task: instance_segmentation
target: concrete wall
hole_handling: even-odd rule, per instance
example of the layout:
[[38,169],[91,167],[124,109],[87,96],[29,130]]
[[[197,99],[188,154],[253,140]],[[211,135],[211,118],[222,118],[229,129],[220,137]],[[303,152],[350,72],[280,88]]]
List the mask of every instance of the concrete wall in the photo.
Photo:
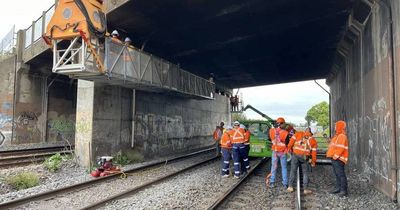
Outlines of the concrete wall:
[[221,121],[227,122],[229,115],[228,98],[217,94],[215,100],[197,100],[182,98],[161,94],[141,92],[137,90],[136,99],[136,107],[135,122],[136,126],[135,133],[135,147],[142,151],[144,156],[151,157],[177,153],[210,145],[214,143],[211,136],[216,125]]
[[0,131],[2,135],[0,135],[0,147],[7,144],[11,143],[13,119],[14,97],[14,90],[15,66],[16,56],[11,56],[6,58],[1,58],[0,63],[0,82],[1,80],[0,87]]
[[[221,121],[227,121],[229,116],[228,98],[218,95],[215,100],[197,100],[170,95],[138,91],[116,86],[104,85],[87,81],[79,80],[78,90],[76,128],[76,153],[82,165],[89,166],[97,156],[114,155],[119,152],[137,152],[148,159],[151,158],[181,153],[211,145],[214,143],[211,136],[215,125]],[[132,121],[134,108],[135,109],[134,126],[134,139],[132,139]],[[132,103],[134,98],[136,103]]]
[[[371,14],[359,31],[353,27],[348,27],[344,40],[341,44],[336,65],[336,74],[327,81],[331,87],[332,100],[331,104],[333,121],[344,120],[348,123],[348,128],[350,159],[350,168],[359,168],[360,172],[369,175],[374,186],[392,198],[396,199],[397,178],[396,173],[396,140],[398,136],[395,128],[399,126],[398,108],[394,109],[397,100],[394,96],[399,92],[397,88],[399,78],[394,79],[399,66],[393,66],[393,59],[399,64],[399,56],[393,56],[389,15],[389,9],[384,3],[379,2],[372,7]],[[397,13],[393,13],[395,22],[397,46],[399,46],[398,39],[399,33],[398,29],[399,23],[399,1],[391,1]]]
[[14,138],[11,144],[61,144],[65,144],[67,140],[69,144],[74,144],[75,122],[76,84],[70,82],[70,79],[63,77],[56,77],[54,75],[38,73],[33,67],[29,70],[20,70],[17,75],[14,126]]

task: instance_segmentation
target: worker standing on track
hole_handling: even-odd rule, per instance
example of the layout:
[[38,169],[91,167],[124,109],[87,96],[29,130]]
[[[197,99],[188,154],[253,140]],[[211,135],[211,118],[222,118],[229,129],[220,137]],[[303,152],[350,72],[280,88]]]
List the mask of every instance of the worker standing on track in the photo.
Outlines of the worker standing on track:
[[332,159],[333,171],[336,177],[336,188],[330,193],[335,194],[339,193],[339,197],[345,197],[348,195],[348,191],[347,178],[345,172],[345,166],[348,160],[348,140],[345,129],[346,129],[346,123],[343,121],[337,121],[335,124],[335,132],[336,132],[335,136],[331,139],[327,153],[327,157]]
[[273,152],[272,157],[271,174],[266,177],[270,176],[269,179],[269,184],[271,188],[275,187],[275,179],[276,173],[278,166],[278,161],[280,161],[282,173],[282,183],[286,190],[287,186],[288,188],[287,166],[287,161],[286,157],[287,149],[285,142],[288,137],[288,132],[285,130],[286,126],[284,118],[281,117],[276,120],[276,128],[271,128],[269,131],[269,135],[272,142],[272,150]]
[[[244,136],[245,132],[244,129],[240,128],[240,122],[236,121],[234,123],[234,127],[229,133],[232,139],[232,151],[234,163],[234,178],[240,178],[240,166],[241,158],[246,156],[245,154],[246,152],[244,144]],[[243,161],[244,167],[248,169],[249,165],[248,158],[243,158]]]
[[[242,157],[241,166],[241,172],[243,173],[247,173],[250,167],[250,163],[248,159],[248,156],[250,148],[250,137],[251,133],[250,132],[246,127],[245,125],[241,124],[240,127],[245,130],[244,138],[245,154],[246,155]],[[246,158],[249,163],[249,167],[247,169],[245,166],[244,161]]]
[[228,125],[226,130],[222,135],[220,143],[221,144],[222,160],[222,167],[221,176],[225,178],[225,177],[229,177],[230,172],[229,168],[230,162],[232,155],[232,150],[231,137],[229,134],[230,130],[232,130],[232,127]]
[[291,166],[289,182],[289,186],[287,189],[288,192],[294,192],[293,185],[296,176],[297,168],[300,167],[302,168],[303,176],[303,181],[304,193],[305,195],[313,193],[308,189],[309,177],[308,178],[309,166],[310,163],[313,168],[316,165],[317,145],[315,138],[313,138],[309,128],[306,132],[300,131],[295,133],[290,140],[288,147],[288,151],[293,153],[291,161]]
[[221,148],[220,144],[221,138],[224,132],[225,132],[224,123],[225,122],[221,122],[219,126],[216,126],[216,128],[214,132],[213,137],[215,141],[216,151],[216,156],[220,156],[221,154]]

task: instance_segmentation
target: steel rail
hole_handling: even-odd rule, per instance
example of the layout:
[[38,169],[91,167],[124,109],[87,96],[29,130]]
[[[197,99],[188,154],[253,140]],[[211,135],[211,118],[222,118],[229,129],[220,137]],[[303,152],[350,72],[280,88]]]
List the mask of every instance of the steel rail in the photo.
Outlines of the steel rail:
[[296,186],[297,184],[296,194],[296,198],[295,207],[297,210],[301,210],[301,196],[300,191],[301,193],[300,184],[300,171],[298,167],[297,170],[297,181]]
[[212,205],[207,208],[208,210],[212,210],[216,209],[222,205],[230,196],[231,194],[237,190],[246,179],[252,175],[256,168],[260,167],[264,162],[270,159],[265,157],[263,158],[251,168],[249,172],[235,184],[227,191],[215,201]]
[[104,199],[100,201],[87,206],[80,209],[82,210],[95,209],[109,202],[120,199],[129,195],[131,195],[140,191],[148,188],[153,187],[154,184],[157,184],[164,181],[174,177],[194,168],[198,167],[214,160],[219,159],[219,157],[213,157],[211,158],[200,162],[187,167],[178,171],[169,174],[158,179],[146,182],[145,183],[135,187],[114,195]]
[[23,165],[45,160],[46,158],[54,155],[58,153],[62,153],[62,155],[67,154],[71,154],[72,152],[70,149],[69,151],[53,152],[39,153],[26,155],[16,156],[12,156],[8,157],[0,158],[0,168],[2,168],[12,166],[16,166]]
[[30,202],[35,201],[42,200],[55,197],[60,194],[69,192],[89,187],[94,184],[108,180],[117,178],[125,173],[131,173],[136,172],[153,167],[166,164],[169,162],[172,162],[190,157],[215,150],[215,148],[208,148],[202,150],[183,155],[169,159],[147,164],[133,169],[124,171],[120,173],[113,174],[108,176],[98,178],[68,186],[49,191],[44,192],[36,194],[6,202],[0,204],[0,209],[4,209],[16,207]]
[[24,154],[28,154],[44,152],[50,152],[57,151],[61,152],[65,150],[71,150],[73,149],[73,145],[72,147],[68,146],[58,146],[56,147],[38,148],[34,148],[15,150],[6,150],[0,151],[0,157],[12,156],[17,155]]

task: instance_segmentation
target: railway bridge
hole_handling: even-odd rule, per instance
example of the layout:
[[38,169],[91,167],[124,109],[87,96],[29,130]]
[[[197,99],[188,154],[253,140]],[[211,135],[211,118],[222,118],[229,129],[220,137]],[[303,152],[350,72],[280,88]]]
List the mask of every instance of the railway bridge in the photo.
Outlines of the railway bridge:
[[[124,150],[133,150],[148,157],[185,151],[208,146],[213,127],[219,120],[230,122],[230,110],[227,95],[234,88],[246,87],[325,78],[331,89],[330,104],[332,122],[343,119],[347,122],[350,142],[350,165],[370,177],[375,187],[394,200],[399,197],[400,133],[399,93],[400,79],[400,0],[335,0],[285,1],[253,0],[247,1],[231,0],[209,1],[201,0],[179,1],[114,0],[105,2],[108,30],[116,29],[133,40],[134,52],[120,46],[106,67],[114,70],[111,77],[67,72],[53,73],[53,53],[41,38],[56,6],[49,9],[27,29],[18,31],[14,53],[1,55],[0,128],[6,139],[1,144],[62,144],[66,142],[74,144],[82,165],[88,165],[97,155]],[[140,60],[126,62],[126,53],[132,53]],[[128,72],[128,63],[137,67],[135,72]],[[214,77],[213,83],[208,80],[212,73]]]

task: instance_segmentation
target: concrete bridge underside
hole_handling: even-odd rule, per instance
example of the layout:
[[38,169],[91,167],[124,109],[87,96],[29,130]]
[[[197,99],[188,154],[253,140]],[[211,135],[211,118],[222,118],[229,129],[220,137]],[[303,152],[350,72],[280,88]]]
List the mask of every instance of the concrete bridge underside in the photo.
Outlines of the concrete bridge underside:
[[[333,121],[341,119],[347,121],[350,141],[350,167],[359,169],[361,173],[368,174],[374,186],[395,200],[400,196],[397,189],[400,183],[399,165],[400,139],[399,89],[400,43],[400,0],[345,0],[277,1],[253,0],[244,2],[237,0],[205,1],[201,0],[179,1],[116,0],[107,2],[109,30],[118,29],[125,35],[131,37],[135,46],[175,64],[206,79],[213,72],[217,82],[233,88],[324,78],[331,87],[331,115]],[[1,90],[1,131],[8,134],[10,144],[70,141],[76,145],[83,162],[87,163],[97,155],[105,153],[114,153],[120,150],[132,151],[132,146],[141,154],[151,157],[194,149],[212,144],[209,140],[213,128],[218,121],[229,121],[229,109],[227,97],[216,94],[215,100],[198,100],[134,90],[121,87],[76,80],[51,74],[50,52],[34,48],[24,51],[22,46],[15,56],[2,61],[1,70],[6,73],[0,75],[7,83],[3,83]],[[24,32],[20,31],[18,42],[23,43]]]

